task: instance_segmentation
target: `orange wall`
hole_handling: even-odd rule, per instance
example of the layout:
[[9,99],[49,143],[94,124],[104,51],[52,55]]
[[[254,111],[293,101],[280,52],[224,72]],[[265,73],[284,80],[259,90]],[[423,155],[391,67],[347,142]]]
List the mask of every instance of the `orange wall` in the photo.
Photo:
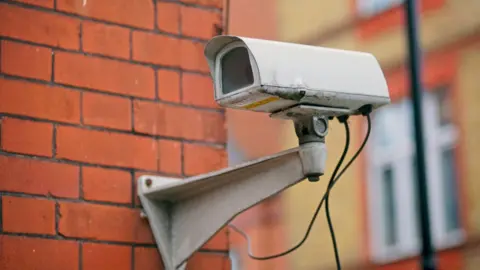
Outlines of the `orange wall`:
[[250,37],[268,39],[275,39],[277,36],[277,13],[276,9],[277,5],[277,0],[227,0],[229,3],[229,20],[228,33],[236,35],[242,35]]

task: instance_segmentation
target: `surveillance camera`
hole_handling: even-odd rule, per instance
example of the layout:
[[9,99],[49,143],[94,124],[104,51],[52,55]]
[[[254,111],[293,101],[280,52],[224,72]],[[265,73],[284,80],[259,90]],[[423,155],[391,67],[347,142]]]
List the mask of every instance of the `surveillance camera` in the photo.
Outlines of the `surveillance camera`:
[[215,37],[208,42],[204,51],[214,84],[214,96],[217,103],[224,107],[270,113],[272,117],[290,119],[304,115],[312,116],[334,116],[359,114],[362,106],[370,106],[374,109],[389,103],[390,99],[388,89],[384,75],[377,60],[373,55],[366,53],[265,40],[223,35]]

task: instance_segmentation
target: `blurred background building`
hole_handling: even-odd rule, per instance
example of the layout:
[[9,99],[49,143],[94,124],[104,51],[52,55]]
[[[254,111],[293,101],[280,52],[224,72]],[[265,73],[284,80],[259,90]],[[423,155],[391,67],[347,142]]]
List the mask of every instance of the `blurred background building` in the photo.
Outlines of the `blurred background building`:
[[[374,112],[372,134],[366,150],[342,178],[331,195],[331,208],[342,264],[345,269],[418,269],[417,255],[420,249],[420,237],[418,233],[414,176],[415,159],[406,57],[406,45],[402,0],[342,0],[330,1],[308,0],[228,0],[228,33],[239,35],[374,53],[381,64],[387,78],[393,104]],[[439,261],[439,269],[479,269],[480,261],[480,147],[480,21],[480,2],[473,0],[421,0],[421,44],[424,54],[424,106],[427,167],[432,234]],[[329,155],[326,174],[319,183],[302,183],[235,218],[234,223],[249,234],[254,255],[269,255],[289,248],[302,238],[315,208],[325,189],[327,181],[343,149],[345,137],[343,128],[334,120],[326,143]],[[229,163],[234,164],[298,145],[290,122],[269,120],[267,115],[227,110]],[[249,259],[246,254],[246,241],[234,232],[230,232],[233,270],[288,270],[335,269],[335,260],[323,209],[307,242],[296,252],[282,258],[260,262]],[[360,117],[350,119],[354,140],[350,149],[357,149],[365,134],[365,120]]]

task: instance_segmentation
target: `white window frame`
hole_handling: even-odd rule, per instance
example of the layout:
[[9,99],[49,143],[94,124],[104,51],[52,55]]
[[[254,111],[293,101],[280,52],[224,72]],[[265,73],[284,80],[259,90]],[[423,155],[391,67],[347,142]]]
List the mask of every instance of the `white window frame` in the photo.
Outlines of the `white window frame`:
[[231,270],[242,270],[241,258],[238,252],[234,249],[230,249],[229,253],[229,257],[231,265]]
[[[412,125],[413,120],[407,100],[399,103],[392,104],[382,109],[383,116],[392,113],[398,121],[387,121],[385,127],[395,142],[388,148],[378,147],[374,140],[378,141],[377,133],[382,126],[375,125],[375,117],[373,121],[372,140],[368,145],[367,154],[367,191],[370,231],[372,247],[371,253],[374,261],[378,263],[387,263],[420,253],[420,236],[415,235],[415,227],[416,213],[414,207],[415,190],[412,163],[414,148]],[[464,233],[461,228],[446,234],[445,211],[443,211],[443,183],[441,177],[441,151],[447,147],[455,147],[458,137],[458,130],[451,124],[440,127],[438,116],[438,105],[433,94],[425,93],[423,100],[424,118],[425,143],[427,162],[427,172],[429,192],[429,201],[433,242],[437,250],[457,245],[464,241]],[[394,246],[387,246],[385,242],[385,220],[383,215],[382,168],[387,165],[394,165],[394,185],[398,238],[398,243]]]
[[362,17],[369,17],[383,12],[387,10],[396,6],[398,6],[404,3],[404,0],[356,0],[358,14]]

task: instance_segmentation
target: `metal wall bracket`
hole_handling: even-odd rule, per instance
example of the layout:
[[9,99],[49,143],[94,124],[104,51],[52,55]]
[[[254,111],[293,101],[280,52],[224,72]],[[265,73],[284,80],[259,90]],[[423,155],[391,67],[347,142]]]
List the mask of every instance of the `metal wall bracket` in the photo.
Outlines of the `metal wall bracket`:
[[323,175],[326,161],[326,148],[324,142],[309,142],[292,149],[270,156],[214,172],[181,180],[180,179],[145,175],[138,178],[138,194],[149,222],[166,270],[185,269],[187,260],[223,227],[236,216],[255,205],[312,175],[317,176]]

